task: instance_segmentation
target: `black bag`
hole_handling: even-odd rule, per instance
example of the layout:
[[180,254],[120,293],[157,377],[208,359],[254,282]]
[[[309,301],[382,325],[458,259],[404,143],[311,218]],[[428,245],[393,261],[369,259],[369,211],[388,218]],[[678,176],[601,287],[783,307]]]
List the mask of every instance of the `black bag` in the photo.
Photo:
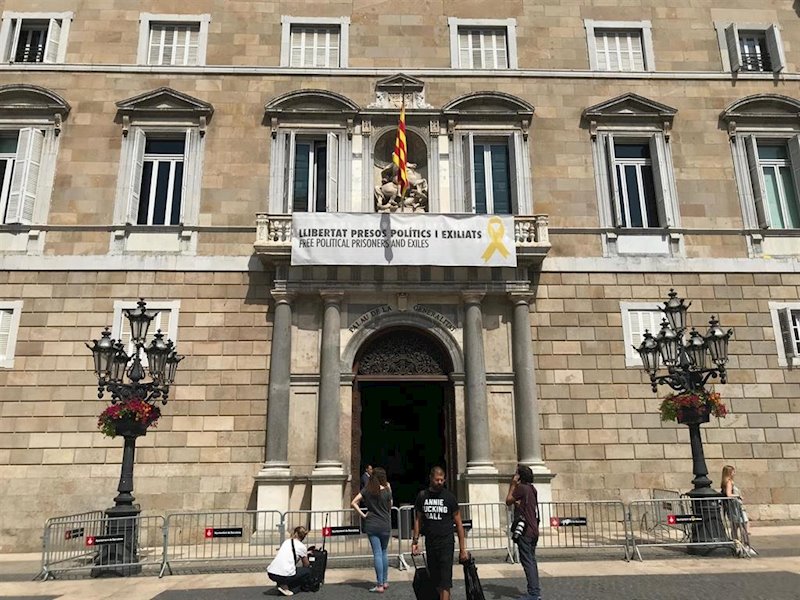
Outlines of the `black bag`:
[[[306,580],[301,587],[301,591],[308,592],[317,592],[324,582],[328,559],[328,552],[325,548],[326,539],[323,535],[323,543],[321,549],[314,549],[309,551],[308,555],[311,571],[310,576]],[[324,528],[327,528],[329,513],[326,516]]]
[[480,580],[478,576],[477,569],[474,558],[470,555],[467,561],[463,563],[464,575],[467,600],[485,600],[484,594]]
[[417,600],[439,600],[439,594],[433,584],[426,566],[417,566],[416,561],[412,553],[412,560],[415,570],[412,586]]

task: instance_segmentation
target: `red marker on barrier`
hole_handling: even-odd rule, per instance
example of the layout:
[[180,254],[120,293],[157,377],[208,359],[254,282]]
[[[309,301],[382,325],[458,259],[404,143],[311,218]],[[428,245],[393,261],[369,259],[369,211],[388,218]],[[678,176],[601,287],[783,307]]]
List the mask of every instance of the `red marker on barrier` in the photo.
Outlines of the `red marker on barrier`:
[[667,524],[670,525],[675,525],[677,521],[677,520],[674,514],[668,514],[667,517]]
[[330,527],[323,527],[322,532],[322,536],[325,537],[332,537],[332,528]]
[[86,546],[94,546],[95,544],[95,537],[93,536],[87,536],[86,541]]
[[208,527],[206,527],[205,530],[204,534],[205,538],[213,538],[214,530],[214,528]]
[[553,527],[559,527],[560,525],[560,518],[558,517],[551,517],[550,520],[550,526]]

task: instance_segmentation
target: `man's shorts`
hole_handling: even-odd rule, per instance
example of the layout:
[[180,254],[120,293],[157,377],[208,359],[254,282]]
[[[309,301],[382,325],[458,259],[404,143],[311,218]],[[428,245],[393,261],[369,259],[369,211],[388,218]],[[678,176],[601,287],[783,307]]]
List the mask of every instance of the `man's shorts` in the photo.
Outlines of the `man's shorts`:
[[448,589],[452,588],[452,575],[454,560],[455,541],[452,535],[445,538],[426,538],[426,546],[425,544],[428,571],[432,582],[435,588],[440,589]]

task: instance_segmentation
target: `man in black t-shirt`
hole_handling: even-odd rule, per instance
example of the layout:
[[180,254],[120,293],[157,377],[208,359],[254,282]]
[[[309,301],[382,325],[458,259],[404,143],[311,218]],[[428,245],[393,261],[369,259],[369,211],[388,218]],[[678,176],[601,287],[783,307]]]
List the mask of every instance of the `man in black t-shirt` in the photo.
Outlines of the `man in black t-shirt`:
[[519,464],[510,484],[506,500],[507,506],[514,506],[514,518],[522,517],[526,523],[521,536],[515,540],[518,545],[520,561],[526,577],[527,587],[526,593],[519,600],[541,600],[541,593],[538,567],[535,552],[539,537],[539,518],[537,489],[533,486],[533,473],[530,467]]
[[444,488],[445,474],[441,467],[435,466],[430,473],[430,487],[418,494],[415,504],[415,519],[412,543],[412,554],[419,554],[419,536],[421,531],[426,537],[427,566],[432,582],[438,591],[440,600],[449,600],[452,583],[452,575],[454,548],[453,531],[455,527],[459,543],[459,560],[464,563],[468,558],[465,543],[465,536],[457,499],[450,491]]

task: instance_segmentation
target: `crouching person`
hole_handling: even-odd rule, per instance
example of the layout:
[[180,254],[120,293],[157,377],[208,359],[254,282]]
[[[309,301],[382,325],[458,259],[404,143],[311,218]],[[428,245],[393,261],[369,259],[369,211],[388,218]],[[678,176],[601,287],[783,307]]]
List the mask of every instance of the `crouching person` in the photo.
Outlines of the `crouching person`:
[[[291,537],[284,541],[275,557],[268,567],[267,572],[268,577],[277,584],[279,592],[286,596],[291,596],[297,591],[310,579],[311,571],[308,555],[308,549],[303,542],[308,532],[305,527],[300,526],[295,528]],[[302,561],[302,567],[297,566],[298,561]]]

